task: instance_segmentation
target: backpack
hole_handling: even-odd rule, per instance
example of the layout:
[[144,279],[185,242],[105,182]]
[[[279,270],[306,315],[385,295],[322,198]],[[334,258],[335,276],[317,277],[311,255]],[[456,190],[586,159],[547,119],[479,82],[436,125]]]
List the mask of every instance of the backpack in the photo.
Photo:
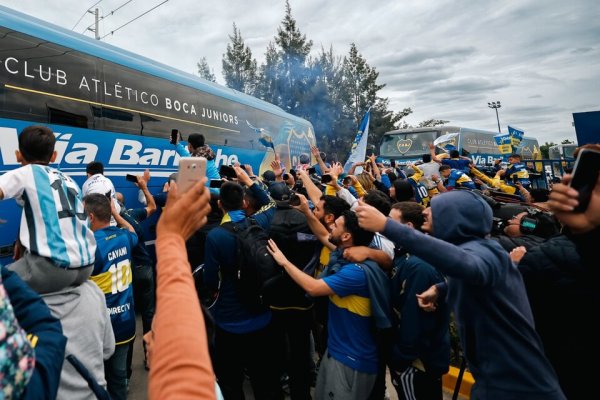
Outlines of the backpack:
[[[269,227],[269,235],[290,262],[311,276],[318,262],[321,245],[310,229],[306,217],[299,211],[286,205],[278,205]],[[280,307],[308,307],[312,302],[305,296],[305,291],[296,284],[285,272],[284,275],[273,288],[274,298],[271,304]]]
[[236,235],[236,262],[233,279],[235,283],[237,293],[241,302],[250,308],[259,308],[269,305],[273,298],[273,289],[278,281],[283,277],[283,268],[278,265],[270,254],[267,249],[268,236],[264,229],[254,220],[247,219],[238,223],[226,223],[220,226]]

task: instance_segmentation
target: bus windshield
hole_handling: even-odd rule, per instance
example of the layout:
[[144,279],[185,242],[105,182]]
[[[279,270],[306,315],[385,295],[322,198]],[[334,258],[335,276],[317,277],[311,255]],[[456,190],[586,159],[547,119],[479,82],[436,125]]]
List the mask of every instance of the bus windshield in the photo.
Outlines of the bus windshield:
[[438,131],[422,131],[424,132],[404,133],[394,133],[385,135],[382,139],[382,142],[380,148],[380,156],[387,158],[396,159],[410,157],[419,157],[425,154],[429,154],[429,144],[433,142],[438,136]]

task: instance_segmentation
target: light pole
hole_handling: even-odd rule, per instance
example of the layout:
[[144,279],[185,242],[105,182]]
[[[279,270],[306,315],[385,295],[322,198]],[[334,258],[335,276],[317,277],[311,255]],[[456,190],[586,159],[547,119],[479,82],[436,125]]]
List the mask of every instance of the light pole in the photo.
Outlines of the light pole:
[[488,102],[488,107],[494,109],[495,109],[497,118],[498,128],[500,134],[501,132],[500,123],[499,121],[498,108],[501,108],[501,104],[500,101],[496,101],[498,102]]

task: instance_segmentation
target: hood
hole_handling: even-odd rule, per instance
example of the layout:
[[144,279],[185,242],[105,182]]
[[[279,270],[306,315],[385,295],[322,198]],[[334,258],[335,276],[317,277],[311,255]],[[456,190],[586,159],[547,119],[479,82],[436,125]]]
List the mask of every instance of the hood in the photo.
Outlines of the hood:
[[[82,293],[81,286],[76,287],[69,287],[60,291],[42,295],[43,299],[52,310],[53,315],[60,319],[68,315],[80,305]],[[92,282],[85,282],[81,285],[91,284],[95,284]]]
[[454,244],[460,244],[471,240],[483,238],[491,232],[493,218],[490,206],[477,194],[473,192],[465,190],[455,190],[433,197],[431,201],[431,208],[433,216],[433,236]]

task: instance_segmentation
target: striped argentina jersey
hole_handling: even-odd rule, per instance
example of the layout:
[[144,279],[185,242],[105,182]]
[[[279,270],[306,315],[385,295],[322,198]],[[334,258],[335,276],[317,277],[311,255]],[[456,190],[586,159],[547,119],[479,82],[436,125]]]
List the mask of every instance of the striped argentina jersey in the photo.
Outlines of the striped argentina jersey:
[[5,173],[0,178],[0,187],[6,199],[14,197],[23,208],[20,230],[20,240],[22,245],[33,254],[51,259],[56,266],[64,268],[78,268],[93,264],[96,245],[93,232],[89,229],[83,207],[81,192],[78,186],[70,177],[55,169],[44,165],[30,164]]

